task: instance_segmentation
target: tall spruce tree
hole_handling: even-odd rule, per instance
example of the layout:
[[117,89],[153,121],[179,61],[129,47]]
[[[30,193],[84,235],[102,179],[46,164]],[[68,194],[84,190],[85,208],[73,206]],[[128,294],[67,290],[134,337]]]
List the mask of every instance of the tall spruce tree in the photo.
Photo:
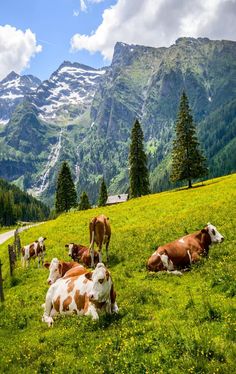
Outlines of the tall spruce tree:
[[106,184],[104,179],[103,177],[100,187],[98,203],[98,206],[105,206],[106,204],[106,203],[108,196]]
[[67,211],[71,208],[77,206],[77,195],[69,166],[67,162],[63,162],[61,169],[59,173],[57,182],[56,191],[56,200],[55,204],[56,212],[59,213]]
[[130,197],[132,198],[139,197],[143,195],[146,195],[150,193],[149,179],[149,175],[147,165],[147,159],[146,155],[144,151],[143,141],[144,137],[143,136],[143,132],[140,124],[138,120],[136,119],[133,126],[131,134],[131,142],[129,154],[130,176]]
[[172,157],[172,165],[171,180],[174,182],[178,181],[187,180],[188,182],[188,187],[191,188],[192,186],[192,179],[194,179],[207,175],[208,170],[206,164],[206,160],[202,153],[201,153],[199,144],[196,133],[196,130],[191,113],[191,111],[189,107],[187,95],[183,92],[180,102],[179,110],[177,118],[175,131],[176,133],[176,137],[173,144]]
[[81,197],[80,195],[79,210],[86,210],[91,208],[91,206],[89,202],[88,196],[86,192],[82,192]]

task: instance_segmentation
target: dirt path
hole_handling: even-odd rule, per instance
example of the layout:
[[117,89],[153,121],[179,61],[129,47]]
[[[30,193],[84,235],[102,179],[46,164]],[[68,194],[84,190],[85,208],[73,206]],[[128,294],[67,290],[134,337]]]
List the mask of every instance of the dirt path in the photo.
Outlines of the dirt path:
[[[0,234],[0,245],[2,244],[10,238],[14,236],[15,230],[16,229],[12,230],[11,230],[7,232]],[[39,222],[41,223],[38,223],[26,226],[20,227],[18,230],[19,233],[29,228],[42,224],[44,222]]]

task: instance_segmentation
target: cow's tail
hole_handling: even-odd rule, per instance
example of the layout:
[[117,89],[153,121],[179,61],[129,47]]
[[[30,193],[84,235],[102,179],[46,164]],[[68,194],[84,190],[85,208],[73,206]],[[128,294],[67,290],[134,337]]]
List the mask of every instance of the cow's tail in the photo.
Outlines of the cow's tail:
[[93,246],[94,242],[94,236],[95,234],[94,229],[91,234],[90,243],[89,249],[90,251]]
[[95,234],[95,230],[96,220],[97,222],[96,217],[95,220],[94,218],[90,224],[90,243],[89,250],[91,250],[92,246],[93,248]]

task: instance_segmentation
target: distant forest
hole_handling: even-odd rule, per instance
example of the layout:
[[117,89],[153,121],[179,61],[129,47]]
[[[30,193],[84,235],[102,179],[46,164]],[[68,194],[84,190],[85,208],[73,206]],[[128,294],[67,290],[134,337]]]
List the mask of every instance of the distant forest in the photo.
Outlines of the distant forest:
[[39,221],[47,219],[50,213],[50,209],[44,204],[33,197],[27,193],[22,191],[17,187],[13,185],[2,179],[0,179],[0,226],[8,226],[13,225],[17,223],[17,221]]

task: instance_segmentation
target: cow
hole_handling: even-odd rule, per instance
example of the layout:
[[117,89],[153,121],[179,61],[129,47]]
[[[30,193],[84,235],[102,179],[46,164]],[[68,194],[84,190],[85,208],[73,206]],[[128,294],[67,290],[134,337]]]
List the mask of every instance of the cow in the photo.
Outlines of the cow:
[[23,267],[28,266],[29,266],[30,261],[33,257],[34,260],[37,256],[38,258],[38,268],[41,260],[42,266],[44,261],[44,256],[46,248],[45,249],[44,241],[47,239],[44,237],[39,237],[38,240],[37,240],[32,243],[21,248],[21,259],[22,265]]
[[86,273],[87,271],[84,267],[76,262],[67,262],[61,261],[56,258],[53,258],[50,263],[45,261],[44,266],[45,268],[49,269],[49,276],[47,280],[48,284],[50,285],[56,282],[57,279],[61,278],[67,274],[72,275],[72,274],[76,275],[80,275]]
[[91,316],[93,320],[99,319],[99,314],[103,312],[103,311],[109,314],[118,312],[118,307],[116,303],[116,295],[110,273],[103,263],[98,263],[94,271],[82,275],[70,276],[65,275],[63,278],[58,279],[55,283],[51,285],[47,292],[45,304],[43,304],[44,310],[42,321],[51,326],[54,322],[53,317],[57,314],[73,314]]
[[[70,243],[65,245],[65,247],[69,249],[68,251],[68,255],[75,261],[83,263],[85,266],[90,267],[91,267],[91,258],[90,249],[82,245],[73,243]],[[95,250],[94,252],[94,262],[96,266],[99,261],[99,257],[97,252]]]
[[89,224],[90,238],[90,246],[89,248],[91,252],[91,267],[94,267],[94,242],[96,243],[98,247],[99,257],[99,262],[102,262],[102,247],[104,243],[106,246],[106,252],[107,264],[109,261],[109,257],[108,250],[111,234],[111,229],[110,225],[109,220],[105,215],[100,215],[96,217],[95,217],[91,220]]
[[147,263],[147,269],[150,271],[165,271],[172,272],[175,274],[183,274],[175,269],[188,269],[192,263],[198,262],[201,256],[208,255],[210,245],[219,243],[223,242],[224,238],[211,223],[208,223],[206,227],[199,231],[195,233],[187,235],[170,243],[164,245],[157,248],[157,249],[152,255],[149,259]]

